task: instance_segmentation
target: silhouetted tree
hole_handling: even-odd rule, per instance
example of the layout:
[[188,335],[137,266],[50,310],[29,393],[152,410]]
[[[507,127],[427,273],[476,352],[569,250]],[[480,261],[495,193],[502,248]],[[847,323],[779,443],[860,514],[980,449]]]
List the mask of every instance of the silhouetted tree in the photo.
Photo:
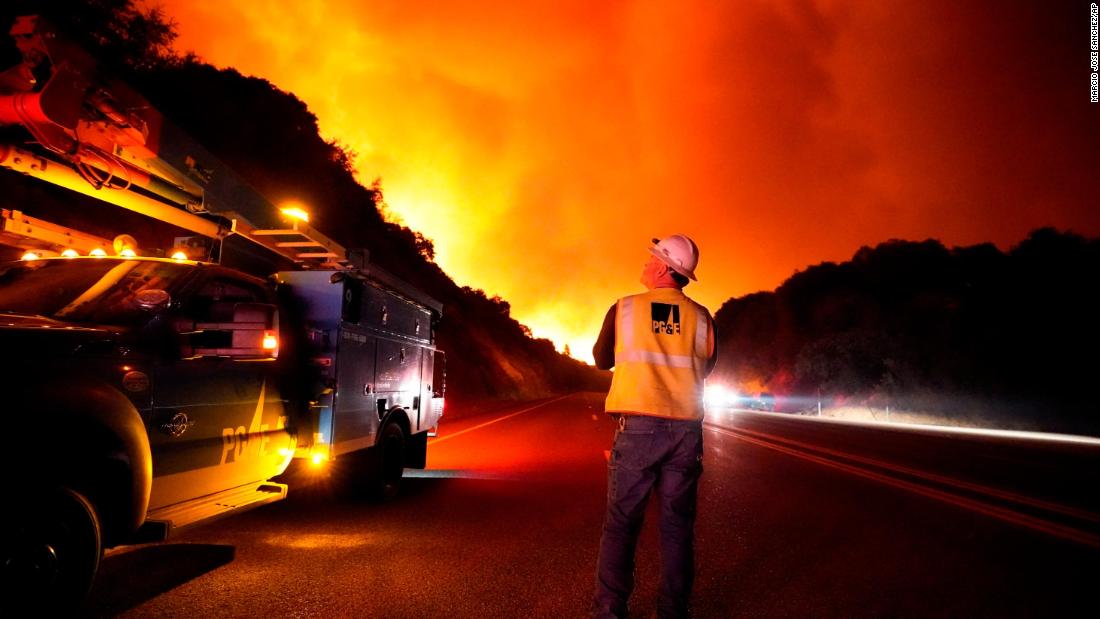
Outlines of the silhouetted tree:
[[1090,391],[1100,366],[1095,353],[1100,345],[1100,241],[1048,228],[1037,230],[1006,253],[989,244],[948,249],[935,240],[919,242],[892,241],[858,250],[849,262],[818,264],[794,275],[774,291],[728,300],[715,316],[722,336],[718,377],[787,394],[825,394],[850,400],[902,402],[954,415],[969,414],[963,407],[983,406],[1007,421],[1020,420],[1043,428],[1100,432],[1100,411]]

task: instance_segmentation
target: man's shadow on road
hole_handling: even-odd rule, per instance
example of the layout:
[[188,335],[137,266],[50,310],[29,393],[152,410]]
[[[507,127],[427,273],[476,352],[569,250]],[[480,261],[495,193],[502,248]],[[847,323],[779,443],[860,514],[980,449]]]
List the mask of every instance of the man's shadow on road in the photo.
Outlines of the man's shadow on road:
[[104,557],[101,563],[95,584],[84,606],[86,616],[111,616],[124,612],[206,573],[210,572],[233,561],[235,554],[235,546],[218,544],[166,543],[138,547]]

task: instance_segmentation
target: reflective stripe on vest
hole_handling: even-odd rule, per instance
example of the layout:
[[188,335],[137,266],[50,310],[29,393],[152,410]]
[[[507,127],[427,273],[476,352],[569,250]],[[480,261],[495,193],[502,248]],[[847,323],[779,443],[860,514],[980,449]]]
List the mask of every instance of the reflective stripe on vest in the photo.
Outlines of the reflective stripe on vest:
[[664,353],[636,350],[626,350],[616,356],[616,362],[643,362],[652,364],[678,368],[690,368],[694,367],[694,356],[669,355]]
[[[618,304],[617,315],[617,324],[629,325],[633,325],[633,298],[627,297],[620,300]],[[618,343],[618,338],[622,338],[621,342],[623,350],[629,350],[633,349],[634,343],[634,333],[633,329],[625,329],[623,333],[619,334],[619,329],[616,330],[617,345]],[[616,354],[621,346],[616,345]]]
[[707,347],[708,333],[708,322],[706,312],[697,312],[697,320],[695,346],[695,354],[704,359],[709,358]]

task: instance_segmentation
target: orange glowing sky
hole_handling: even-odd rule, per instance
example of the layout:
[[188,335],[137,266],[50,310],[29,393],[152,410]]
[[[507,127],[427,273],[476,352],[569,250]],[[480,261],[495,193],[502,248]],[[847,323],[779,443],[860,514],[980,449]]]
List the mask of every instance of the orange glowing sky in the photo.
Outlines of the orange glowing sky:
[[1100,170],[1100,107],[1089,103],[1088,3],[1067,3],[1057,10],[1016,4],[877,2],[856,7],[832,0],[780,2],[580,2],[408,2],[393,0],[172,0],[160,3],[179,26],[178,49],[268,80],[302,98],[318,117],[322,133],[358,151],[357,170],[363,183],[381,177],[392,215],[435,241],[438,263],[459,282],[509,299],[515,318],[586,359],[606,307],[618,296],[634,292],[649,238],[683,231],[701,246],[700,282],[687,290],[714,311],[729,297],[772,288],[809,263],[847,259],[859,246],[896,238],[938,238],[950,245],[993,241],[1006,248],[1042,224],[1100,235],[1096,179]]

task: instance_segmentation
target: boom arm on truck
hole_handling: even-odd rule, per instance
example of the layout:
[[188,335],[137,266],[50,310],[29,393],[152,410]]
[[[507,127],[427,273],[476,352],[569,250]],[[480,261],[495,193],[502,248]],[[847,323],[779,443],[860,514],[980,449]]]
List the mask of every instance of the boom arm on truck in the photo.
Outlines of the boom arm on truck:
[[294,219],[287,225],[275,207],[235,173],[159,113],[148,101],[123,83],[100,76],[94,59],[37,16],[18,17],[10,32],[24,61],[0,74],[0,125],[19,125],[26,129],[36,145],[33,151],[16,144],[0,144],[0,167],[5,167],[139,213],[215,240],[235,233],[300,266],[336,268],[348,265],[345,249],[303,221]]

